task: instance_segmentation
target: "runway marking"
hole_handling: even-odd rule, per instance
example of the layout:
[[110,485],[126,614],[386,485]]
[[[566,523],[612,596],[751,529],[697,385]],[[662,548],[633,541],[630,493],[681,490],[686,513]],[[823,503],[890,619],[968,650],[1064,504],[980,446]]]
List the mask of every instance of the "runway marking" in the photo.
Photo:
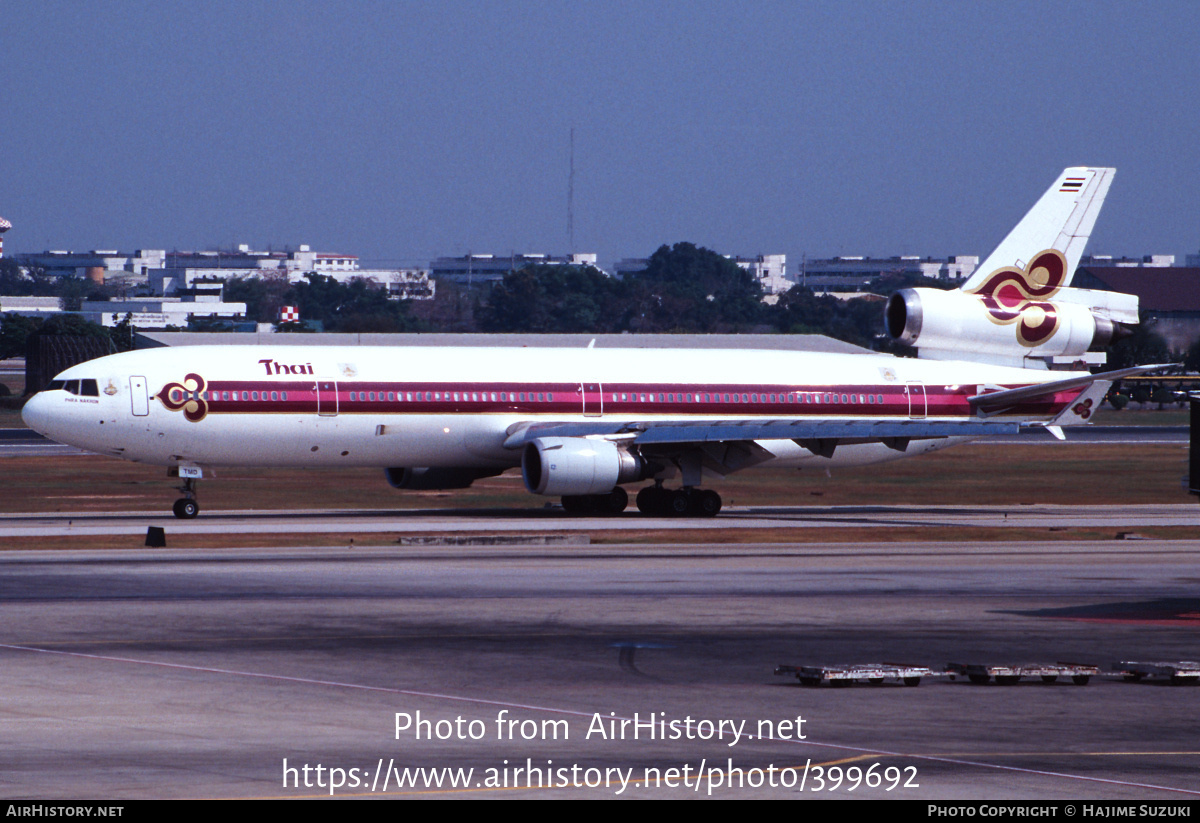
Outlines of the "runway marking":
[[[465,696],[274,674],[172,663],[7,644],[0,644],[1,649],[170,669],[365,691],[406,695],[454,702],[522,709],[591,719],[594,713],[568,709]],[[858,753],[854,759],[874,757],[903,758],[963,766],[1134,788],[1139,788],[1200,796],[1200,791],[1168,786],[989,763],[944,756],[907,753],[839,744],[751,735],[745,735],[750,740],[764,740]],[[619,718],[633,722],[633,718]]]

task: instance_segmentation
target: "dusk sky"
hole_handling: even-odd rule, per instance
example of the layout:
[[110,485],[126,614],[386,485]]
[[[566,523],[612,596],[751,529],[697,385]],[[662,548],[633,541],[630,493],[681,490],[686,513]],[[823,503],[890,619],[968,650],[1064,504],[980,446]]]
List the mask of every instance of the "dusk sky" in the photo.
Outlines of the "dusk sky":
[[566,252],[570,129],[575,128],[574,251],[599,253],[602,264],[684,240],[733,254],[788,253],[791,272],[802,255],[987,254],[1067,165],[1112,165],[1118,172],[1088,252],[1194,254],[1200,247],[1200,4],[1192,0],[1141,2],[356,2],[109,2],[0,0],[0,215],[13,222],[4,251],[297,246],[360,255],[366,265],[468,253]]

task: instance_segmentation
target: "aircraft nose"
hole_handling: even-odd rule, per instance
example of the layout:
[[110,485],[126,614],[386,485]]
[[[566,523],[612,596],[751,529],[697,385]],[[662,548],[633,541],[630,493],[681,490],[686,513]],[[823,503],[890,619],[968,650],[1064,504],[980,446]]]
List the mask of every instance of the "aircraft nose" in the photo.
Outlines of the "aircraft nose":
[[49,401],[45,392],[40,392],[29,399],[24,405],[21,412],[21,417],[27,426],[41,434],[46,435],[49,423]]

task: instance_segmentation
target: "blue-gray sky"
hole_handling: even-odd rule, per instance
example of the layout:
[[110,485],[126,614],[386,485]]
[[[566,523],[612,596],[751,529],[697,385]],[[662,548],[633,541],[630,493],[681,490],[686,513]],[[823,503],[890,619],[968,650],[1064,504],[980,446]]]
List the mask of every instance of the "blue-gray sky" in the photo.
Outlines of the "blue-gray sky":
[[1113,254],[1194,253],[1200,248],[1200,105],[1200,4],[1190,0],[1143,2],[579,2],[341,2],[0,0],[0,214],[13,222],[5,250],[297,245],[391,262],[473,252],[567,252],[568,131],[576,128],[575,251],[598,251],[602,261],[649,254],[660,244],[688,240],[729,254],[788,252],[791,270],[802,254],[987,254],[1066,165],[1113,165],[1119,170],[1088,251]]

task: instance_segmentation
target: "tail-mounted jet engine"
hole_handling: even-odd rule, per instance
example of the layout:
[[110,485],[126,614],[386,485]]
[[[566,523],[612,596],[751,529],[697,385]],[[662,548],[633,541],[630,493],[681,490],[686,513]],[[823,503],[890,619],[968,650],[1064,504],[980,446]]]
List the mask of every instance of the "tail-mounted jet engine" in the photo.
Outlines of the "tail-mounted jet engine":
[[1129,332],[1123,325],[1137,323],[1137,297],[1068,287],[1071,271],[1066,255],[1050,247],[1032,256],[1029,263],[996,268],[968,290],[904,289],[890,296],[885,312],[886,327],[891,338],[917,347],[922,356],[937,359],[979,359],[1019,363],[1026,358],[1076,357],[1099,350]]
[[902,289],[891,296],[886,307],[886,328],[892,339],[918,347],[923,355],[937,357],[937,351],[958,358],[970,353],[1008,357],[1078,355],[1103,349],[1117,336],[1124,336],[1124,329],[1108,317],[1093,313],[1084,305],[1066,302],[1028,301],[1023,305],[1010,309],[989,303],[987,298],[954,290],[948,291],[926,288]]

